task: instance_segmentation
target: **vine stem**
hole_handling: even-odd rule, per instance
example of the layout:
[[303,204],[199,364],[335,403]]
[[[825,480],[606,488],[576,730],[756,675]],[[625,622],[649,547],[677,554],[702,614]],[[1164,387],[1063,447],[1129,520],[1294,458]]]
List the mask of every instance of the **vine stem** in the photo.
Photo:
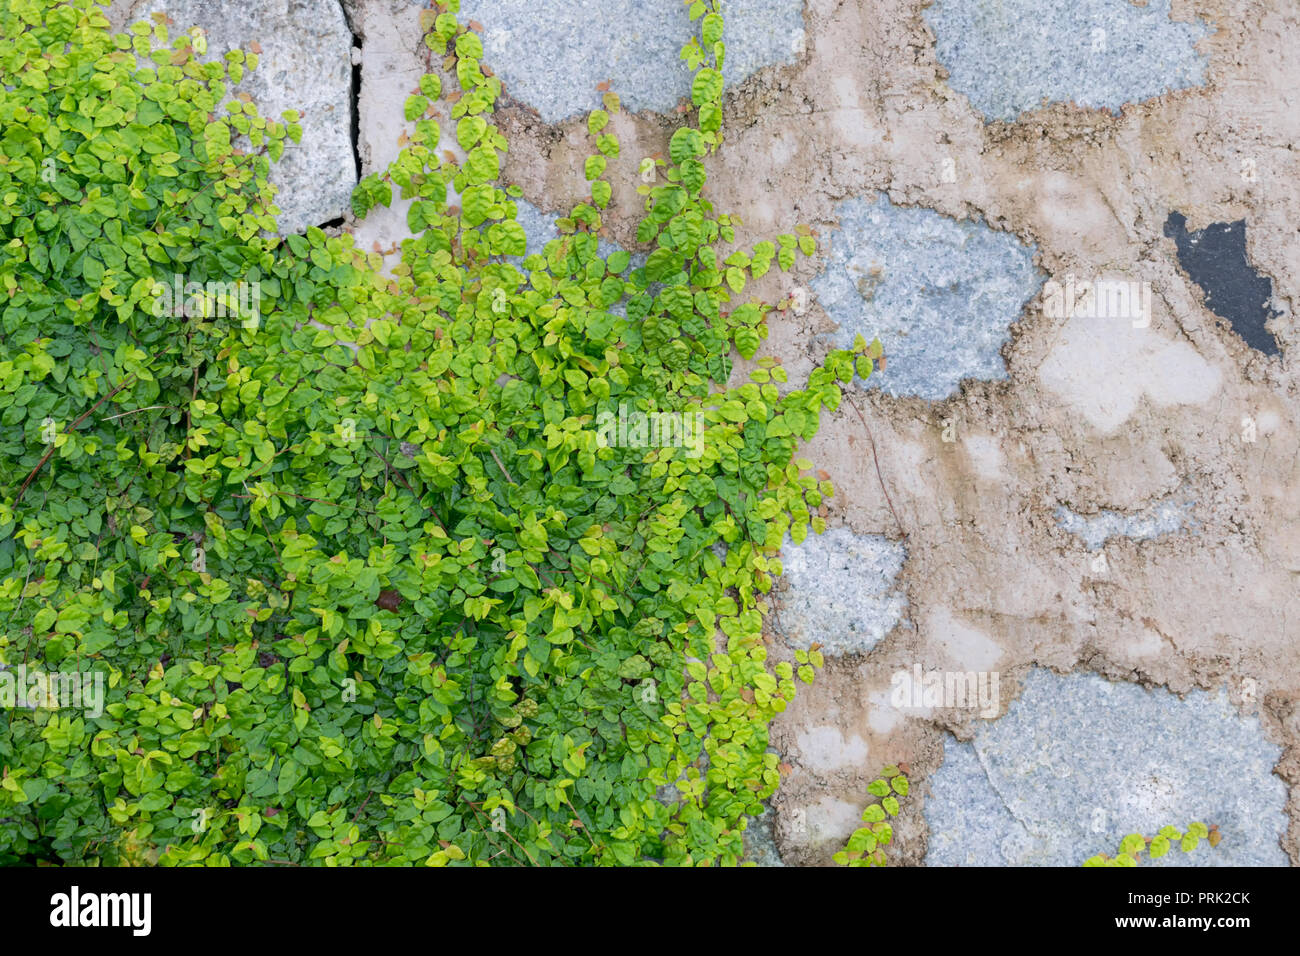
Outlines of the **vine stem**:
[[512,485],[517,485],[517,483],[512,477],[496,453],[495,449],[489,448],[490,453],[503,474]]
[[[104,403],[132,384],[138,374],[133,372],[121,383],[103,396],[92,406],[69,425],[66,434],[73,432]],[[49,448],[27,477],[20,488],[14,502],[15,506],[22,499],[27,489],[38,474],[53,455],[56,448],[55,443],[51,443]],[[150,358],[150,363],[164,352],[164,347],[156,351]]]
[[[523,852],[533,866],[539,866],[537,861],[527,849],[511,834],[506,830],[500,831]],[[466,801],[466,803],[481,819],[483,815],[480,809],[480,804],[472,801]],[[531,819],[533,818],[520,808],[516,807],[518,809]]]
[[[370,447],[370,451],[382,460],[385,465],[402,484],[415,498],[418,503],[422,503],[420,496],[401,472],[393,467],[387,458],[375,448]],[[436,510],[431,506],[425,506],[434,519],[446,534],[446,528]]]

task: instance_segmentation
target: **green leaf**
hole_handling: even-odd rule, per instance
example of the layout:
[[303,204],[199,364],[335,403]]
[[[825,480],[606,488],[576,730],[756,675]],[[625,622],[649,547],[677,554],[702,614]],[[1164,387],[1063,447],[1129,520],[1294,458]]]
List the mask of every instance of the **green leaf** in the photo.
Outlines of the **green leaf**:
[[690,159],[694,159],[703,154],[706,148],[699,130],[688,127],[677,129],[670,140],[670,155],[673,163],[680,165]]
[[711,12],[705,16],[702,23],[702,38],[705,46],[710,46],[722,39],[723,31],[723,20],[721,16]]
[[1122,840],[1120,846],[1120,854],[1127,854],[1131,856],[1141,852],[1146,849],[1146,842],[1145,837],[1140,834],[1128,834]]
[[466,116],[459,120],[457,127],[457,140],[462,149],[467,151],[473,148],[483,137],[487,130],[487,123],[481,116]]
[[692,100],[695,106],[700,107],[706,103],[719,101],[723,87],[723,81],[721,73],[714,69],[705,67],[699,70],[694,77],[692,85]]
[[409,97],[406,102],[404,110],[404,117],[408,122],[412,122],[424,115],[428,108],[429,104],[429,100],[427,96],[417,94]]

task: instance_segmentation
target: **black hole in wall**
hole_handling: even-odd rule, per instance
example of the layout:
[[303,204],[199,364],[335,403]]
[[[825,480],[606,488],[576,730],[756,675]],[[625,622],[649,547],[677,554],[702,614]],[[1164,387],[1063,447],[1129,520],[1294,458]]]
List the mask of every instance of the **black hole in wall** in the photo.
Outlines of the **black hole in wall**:
[[1169,214],[1163,229],[1164,235],[1174,239],[1179,263],[1193,281],[1202,289],[1207,307],[1230,324],[1234,331],[1251,347],[1267,355],[1279,355],[1280,349],[1276,339],[1265,327],[1265,323],[1276,314],[1271,308],[1272,280],[1259,274],[1250,264],[1246,250],[1246,224],[1244,219],[1228,223],[1212,223],[1202,230],[1190,232],[1186,227],[1186,217],[1175,211]]
[[345,224],[345,218],[339,217],[334,219],[318,224],[318,228],[324,229],[333,228],[342,228]]

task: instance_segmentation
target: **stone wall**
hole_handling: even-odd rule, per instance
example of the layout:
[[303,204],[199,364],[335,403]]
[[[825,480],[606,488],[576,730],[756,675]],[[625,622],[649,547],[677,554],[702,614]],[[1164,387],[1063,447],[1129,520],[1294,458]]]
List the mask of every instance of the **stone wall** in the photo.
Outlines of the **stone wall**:
[[[1198,819],[1218,824],[1225,840],[1204,861],[1225,864],[1300,863],[1300,473],[1300,414],[1293,299],[1300,280],[1299,10],[1283,0],[806,0],[729,0],[727,142],[709,170],[715,204],[742,217],[744,244],[802,221],[813,226],[824,245],[817,259],[757,283],[758,294],[808,304],[773,316],[765,353],[781,358],[796,383],[828,349],[860,332],[882,337],[888,366],[847,400],[806,451],[835,482],[827,535],[792,549],[768,635],[776,657],[818,642],[829,664],[773,729],[787,776],[754,840],[756,860],[822,864],[855,827],[868,783],[885,764],[906,762],[915,782],[893,849],[901,863],[1076,864],[1134,830]],[[406,129],[400,106],[430,64],[420,38],[418,3],[381,0],[255,0],[237,5],[191,0],[117,2],[117,22],[157,9],[209,31],[209,47],[256,40],[264,51],[252,90],[270,111],[304,110],[303,146],[277,172],[285,232],[340,219],[365,248],[391,253],[406,228],[401,202],[356,224],[346,209],[351,185],[395,156]],[[509,95],[499,120],[511,141],[505,172],[535,208],[554,213],[583,197],[584,117],[608,82],[631,108],[612,123],[622,142],[605,239],[632,247],[639,159],[666,151],[688,76],[676,53],[687,26],[680,0],[462,0]],[[977,677],[986,696],[926,698],[926,677]]]

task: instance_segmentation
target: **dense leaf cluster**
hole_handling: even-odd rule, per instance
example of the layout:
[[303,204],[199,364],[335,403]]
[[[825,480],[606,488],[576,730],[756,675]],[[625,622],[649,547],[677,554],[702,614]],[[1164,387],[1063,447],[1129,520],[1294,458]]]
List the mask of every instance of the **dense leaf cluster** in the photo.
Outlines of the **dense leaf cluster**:
[[[732,302],[749,280],[816,248],[806,228],[722,258],[736,225],[702,197],[707,156],[721,143],[722,20],[713,1],[691,6],[700,31],[682,53],[695,69],[693,112],[643,190],[645,263],[597,249],[618,97],[591,115],[590,197],[557,222],[562,236],[528,257],[512,189],[499,185],[505,138],[490,120],[501,82],[482,67],[482,42],[456,22],[454,0],[425,21],[427,46],[445,59],[404,106],[415,133],[390,169],[363,180],[353,198],[358,216],[398,195],[411,202],[400,264],[389,270],[345,235],[276,236],[268,167],[300,132],[293,114],[267,121],[233,85],[257,57],[237,51],[203,62],[188,35],[171,40],[160,22],[116,36],[92,0],[0,0],[0,567],[0,660],[8,668],[103,675],[103,709],[17,705],[0,711],[0,861],[192,864],[736,863],[746,821],[780,782],[767,727],[821,657],[771,664],[761,628],[783,538],[802,540],[830,488],[796,452],[854,374],[869,375],[880,345],[832,353],[803,389],[782,389],[784,370],[766,358],[742,387],[728,387],[733,349],[750,358],[765,334],[766,304]],[[704,416],[702,452],[600,441],[596,420],[616,407]],[[442,149],[438,107],[448,112],[459,152]]]

